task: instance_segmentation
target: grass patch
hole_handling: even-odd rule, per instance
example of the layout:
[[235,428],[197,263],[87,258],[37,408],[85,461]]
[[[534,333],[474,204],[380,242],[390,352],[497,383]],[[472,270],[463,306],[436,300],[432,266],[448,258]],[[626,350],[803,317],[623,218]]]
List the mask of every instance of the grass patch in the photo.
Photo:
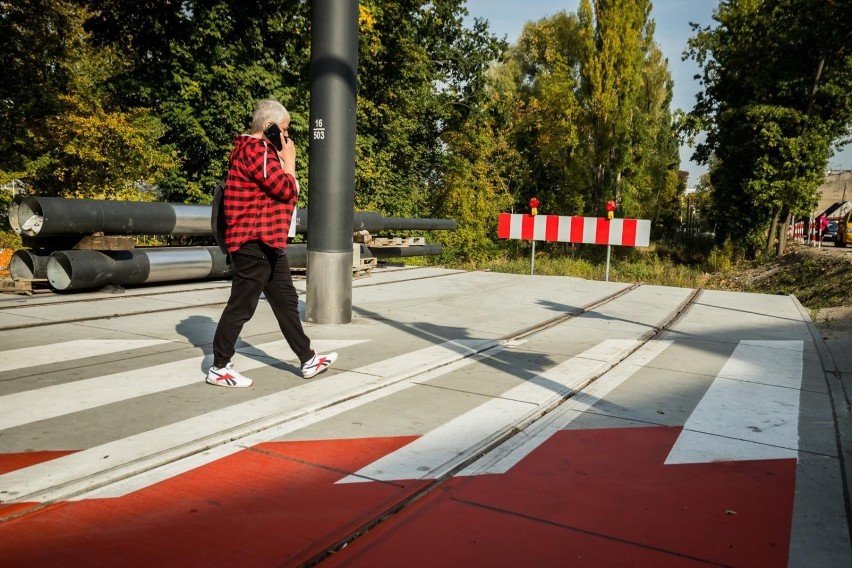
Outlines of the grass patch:
[[[668,258],[650,252],[621,255],[613,254],[610,262],[609,281],[627,283],[640,282],[645,284],[695,288],[702,287],[709,276],[699,267],[679,264]],[[606,280],[606,266],[605,251],[602,259],[598,254],[579,254],[568,256],[557,256],[546,252],[536,254],[534,271],[535,275],[552,276],[566,276],[592,280]],[[523,274],[530,274],[530,257],[525,258],[500,258],[478,265],[478,269],[504,273]],[[459,266],[455,268],[471,269],[467,266]]]
[[708,287],[723,289],[770,294],[791,294],[796,296],[803,306],[811,310],[817,310],[831,307],[852,305],[852,263],[843,256],[818,252],[806,247],[793,247],[788,253],[779,258],[772,259],[766,262],[757,262],[740,266],[738,270],[726,275],[714,275],[708,283]]

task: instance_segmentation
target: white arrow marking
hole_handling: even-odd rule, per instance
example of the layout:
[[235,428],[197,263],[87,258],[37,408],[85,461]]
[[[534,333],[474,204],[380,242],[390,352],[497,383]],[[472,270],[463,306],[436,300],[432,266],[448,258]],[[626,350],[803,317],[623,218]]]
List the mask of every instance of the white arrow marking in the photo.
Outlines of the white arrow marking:
[[495,398],[449,421],[396,451],[387,455],[337,483],[347,483],[383,480],[420,479],[438,477],[481,446],[482,442],[511,426],[547,402],[563,397],[587,384],[591,377],[601,369],[616,362],[638,344],[638,340],[606,340],[600,344],[554,367]]

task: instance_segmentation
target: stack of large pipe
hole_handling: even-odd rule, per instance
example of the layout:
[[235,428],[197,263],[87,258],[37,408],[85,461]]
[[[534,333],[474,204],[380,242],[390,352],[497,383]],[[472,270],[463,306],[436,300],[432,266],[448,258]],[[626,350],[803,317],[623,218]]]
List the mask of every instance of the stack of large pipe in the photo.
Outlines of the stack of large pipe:
[[[209,205],[198,205],[112,201],[30,196],[18,196],[14,198],[9,210],[9,220],[12,227],[30,249],[17,250],[9,263],[12,277],[18,279],[46,278],[53,288],[61,291],[97,288],[109,284],[130,285],[172,281],[226,278],[231,276],[231,266],[226,255],[216,246],[176,247],[144,247],[118,251],[74,250],[74,245],[87,235],[159,235],[212,236]],[[383,217],[374,213],[356,212],[353,230],[374,233],[387,230],[454,230],[457,224],[454,220]],[[434,255],[441,254],[441,245],[371,248],[360,244],[360,258],[385,258]],[[306,244],[292,243],[287,247],[291,267],[305,267],[307,255]],[[307,234],[307,209],[296,209],[296,233]]]

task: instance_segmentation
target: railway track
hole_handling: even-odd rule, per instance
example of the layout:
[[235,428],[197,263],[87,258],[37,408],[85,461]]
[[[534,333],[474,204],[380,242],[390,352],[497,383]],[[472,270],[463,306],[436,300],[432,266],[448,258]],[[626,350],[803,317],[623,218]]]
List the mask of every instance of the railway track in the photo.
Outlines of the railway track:
[[[123,288],[110,286],[101,292],[87,292],[71,294],[53,293],[48,295],[24,297],[7,293],[4,297],[0,296],[0,313],[13,311],[26,317],[27,312],[34,312],[42,308],[54,305],[61,305],[70,308],[64,315],[46,320],[41,320],[36,317],[32,321],[18,322],[10,324],[0,324],[0,331],[13,331],[22,329],[72,323],[81,323],[118,317],[185,310],[191,310],[203,307],[224,305],[227,300],[227,295],[208,302],[193,301],[184,305],[169,304],[157,309],[134,310],[119,305],[130,297],[141,300],[148,299],[167,299],[174,296],[230,290],[230,281],[222,282],[215,281],[200,283],[190,283],[183,286],[150,286],[130,288]],[[97,303],[106,307],[103,314],[78,316],[72,315],[74,306]],[[373,283],[365,279],[356,281],[359,288],[366,288],[383,285],[379,283]],[[424,279],[414,276],[400,279],[394,282],[414,281]],[[441,278],[445,276],[429,276],[425,278]],[[116,305],[115,309],[109,310],[110,305]],[[299,279],[294,276],[294,281]]]

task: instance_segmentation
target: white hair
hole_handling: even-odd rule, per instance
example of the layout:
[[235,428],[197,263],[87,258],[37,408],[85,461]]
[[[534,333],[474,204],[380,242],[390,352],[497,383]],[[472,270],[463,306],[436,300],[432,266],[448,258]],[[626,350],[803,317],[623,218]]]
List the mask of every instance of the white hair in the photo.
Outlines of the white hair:
[[262,132],[270,122],[277,124],[290,120],[290,115],[286,108],[279,102],[273,99],[264,99],[257,102],[254,109],[251,125],[251,132]]

